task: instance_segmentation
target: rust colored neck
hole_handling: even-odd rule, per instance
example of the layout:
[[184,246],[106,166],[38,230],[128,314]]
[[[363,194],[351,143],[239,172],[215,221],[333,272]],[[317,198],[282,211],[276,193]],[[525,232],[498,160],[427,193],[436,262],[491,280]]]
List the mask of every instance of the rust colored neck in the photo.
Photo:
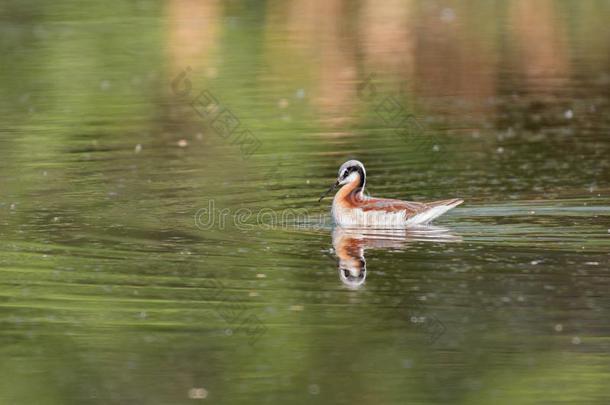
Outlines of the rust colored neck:
[[352,207],[356,205],[363,200],[363,182],[360,176],[353,181],[343,186],[337,193],[335,197],[335,200],[344,206]]

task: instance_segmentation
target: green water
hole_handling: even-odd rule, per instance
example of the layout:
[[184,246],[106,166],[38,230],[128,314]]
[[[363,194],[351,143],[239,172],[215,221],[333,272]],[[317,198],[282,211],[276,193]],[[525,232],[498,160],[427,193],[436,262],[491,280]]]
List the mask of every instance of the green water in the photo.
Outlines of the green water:
[[[604,1],[421,2],[313,1],[261,2],[239,1],[96,2],[7,0],[0,8],[0,404],[176,404],[200,402],[229,404],[600,403],[610,402],[610,265],[610,5]],[[340,163],[355,157],[366,164],[368,192],[377,196],[423,201],[459,197],[466,202],[438,220],[436,228],[405,233],[339,233],[330,222],[330,198],[317,203],[319,196],[334,180]]]

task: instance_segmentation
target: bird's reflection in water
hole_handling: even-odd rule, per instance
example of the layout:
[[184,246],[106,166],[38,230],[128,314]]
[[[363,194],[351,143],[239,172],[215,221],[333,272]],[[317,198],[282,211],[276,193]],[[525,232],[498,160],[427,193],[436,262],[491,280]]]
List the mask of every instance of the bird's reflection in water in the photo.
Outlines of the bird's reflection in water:
[[367,272],[365,256],[365,249],[405,249],[409,243],[420,241],[439,242],[461,242],[461,237],[451,234],[448,229],[435,226],[429,226],[406,229],[365,229],[343,228],[338,226],[333,229],[332,238],[334,251],[339,260],[338,267],[340,280],[347,286],[353,289],[357,289],[363,285],[367,276]]

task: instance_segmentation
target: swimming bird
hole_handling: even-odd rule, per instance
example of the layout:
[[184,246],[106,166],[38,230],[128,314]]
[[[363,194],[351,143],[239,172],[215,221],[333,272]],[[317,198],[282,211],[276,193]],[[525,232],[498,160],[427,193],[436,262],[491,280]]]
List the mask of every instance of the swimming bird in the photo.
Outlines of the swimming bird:
[[336,182],[320,197],[319,202],[331,192],[340,187],[334,198],[332,206],[332,214],[335,224],[344,227],[405,228],[418,225],[424,225],[460,204],[464,201],[457,198],[426,203],[405,201],[393,199],[375,198],[364,195],[364,190],[366,182],[366,172],[363,164],[356,160],[350,160],[341,165]]

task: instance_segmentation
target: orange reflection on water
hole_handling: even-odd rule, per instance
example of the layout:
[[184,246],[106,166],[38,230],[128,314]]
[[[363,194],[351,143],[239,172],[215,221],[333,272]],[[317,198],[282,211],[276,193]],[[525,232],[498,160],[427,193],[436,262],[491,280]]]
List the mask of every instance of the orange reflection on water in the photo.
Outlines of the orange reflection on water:
[[166,46],[168,58],[168,74],[173,78],[189,66],[195,71],[204,70],[208,77],[216,76],[216,69],[213,62],[212,55],[214,50],[218,45],[222,15],[222,8],[216,0],[199,1],[195,0],[168,0],[167,5],[167,38]]

